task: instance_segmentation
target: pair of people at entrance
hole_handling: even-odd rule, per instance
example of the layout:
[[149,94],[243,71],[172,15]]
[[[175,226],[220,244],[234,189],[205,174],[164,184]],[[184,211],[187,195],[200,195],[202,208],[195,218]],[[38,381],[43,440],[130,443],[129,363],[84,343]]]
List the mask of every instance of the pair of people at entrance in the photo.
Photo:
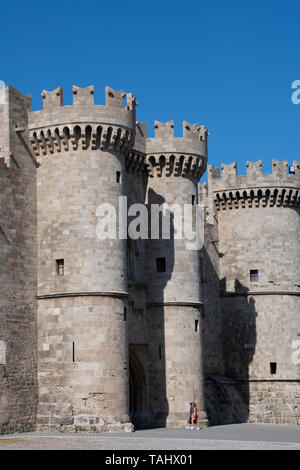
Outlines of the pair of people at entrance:
[[190,402],[190,407],[189,424],[188,429],[194,429],[198,430],[200,429],[198,426],[198,414],[197,407],[195,402]]

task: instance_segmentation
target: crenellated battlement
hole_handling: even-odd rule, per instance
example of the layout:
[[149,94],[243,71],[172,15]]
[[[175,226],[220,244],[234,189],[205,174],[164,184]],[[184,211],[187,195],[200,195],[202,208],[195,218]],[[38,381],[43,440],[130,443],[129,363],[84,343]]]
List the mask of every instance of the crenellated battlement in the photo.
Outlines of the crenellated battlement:
[[209,165],[208,168],[208,184],[209,190],[213,195],[214,202],[217,210],[223,210],[236,208],[276,206],[293,207],[299,207],[300,203],[300,162],[294,161],[288,172],[288,162],[272,160],[272,174],[262,174],[262,160],[255,162],[251,162],[247,161],[247,175],[237,175],[237,162],[227,165],[223,164],[221,176],[219,169]]
[[244,182],[246,177],[249,182],[252,176],[254,182],[258,179],[276,179],[277,177],[290,179],[292,181],[300,181],[300,162],[294,161],[292,166],[288,167],[288,161],[278,161],[274,159],[272,161],[272,174],[262,174],[262,160],[254,162],[246,161],[247,175],[238,175],[237,168],[237,161],[230,164],[221,164],[221,170],[212,166],[213,165],[208,165],[209,178],[211,181],[216,180],[239,182]]
[[[126,109],[133,112],[138,103],[132,93],[127,93],[123,90],[117,91],[108,86],[105,89],[105,107],[111,108]],[[63,106],[63,90],[61,86],[52,91],[43,90],[41,94],[43,101],[43,110],[48,111],[54,111]],[[94,105],[94,84],[83,88],[73,85],[72,89],[73,97],[73,106],[82,105],[87,106]],[[125,103],[125,98],[127,98],[127,103]]]
[[171,138],[171,140],[174,136],[174,122],[173,120],[165,123],[157,121],[154,121],[155,137],[157,139],[166,139]]
[[155,134],[155,138],[148,138],[146,144],[146,150],[148,155],[162,152],[190,154],[207,158],[207,137],[209,134],[205,126],[197,124],[191,124],[186,121],[183,122],[183,137],[174,137],[174,121],[170,121],[166,123],[156,121],[154,122]]
[[53,109],[59,108],[59,107],[63,106],[63,91],[62,87],[59,87],[52,91],[48,91],[44,90],[41,94],[41,95],[43,99],[43,109],[51,111]]
[[74,85],[72,89],[73,97],[73,104],[74,106],[79,105],[94,105],[94,86],[92,85],[85,88],[81,88],[77,86]]
[[170,121],[166,123],[155,121],[154,125],[155,129],[155,137],[146,139],[146,151],[147,155],[146,164],[149,176],[151,177],[172,176],[184,176],[189,177],[198,181],[206,169],[207,155],[207,137],[209,134],[205,126],[197,124],[191,124],[185,121],[183,123],[183,137],[174,137],[174,121]]
[[42,94],[43,100],[43,110],[29,113],[29,133],[33,151],[36,156],[51,154],[55,152],[74,150],[99,149],[127,153],[132,147],[135,139],[136,121],[135,114],[137,103],[134,96],[130,93],[126,94],[123,90],[118,92],[109,87],[105,88],[105,105],[94,105],[94,85],[83,88],[73,85],[73,106],[63,106],[63,91],[61,87],[49,92],[44,90]]

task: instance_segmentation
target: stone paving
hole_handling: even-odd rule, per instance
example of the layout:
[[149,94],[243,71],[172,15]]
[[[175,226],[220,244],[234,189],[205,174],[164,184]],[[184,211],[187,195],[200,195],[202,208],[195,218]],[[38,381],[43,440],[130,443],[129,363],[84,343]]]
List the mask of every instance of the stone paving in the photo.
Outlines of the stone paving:
[[183,429],[162,429],[140,430],[133,433],[124,434],[116,433],[102,433],[92,434],[88,433],[74,434],[44,433],[29,433],[5,435],[0,436],[0,450],[300,450],[300,427],[248,424],[233,425],[219,426],[203,429],[199,431]]

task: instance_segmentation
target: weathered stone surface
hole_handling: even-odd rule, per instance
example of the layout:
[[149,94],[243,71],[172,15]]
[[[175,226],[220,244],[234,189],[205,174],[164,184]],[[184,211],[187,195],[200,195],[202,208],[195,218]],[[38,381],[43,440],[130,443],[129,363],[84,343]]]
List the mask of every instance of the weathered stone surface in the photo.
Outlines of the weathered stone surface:
[[28,107],[30,99],[11,87],[5,87],[0,92],[0,159],[4,159],[5,164],[0,164],[0,340],[1,344],[0,377],[0,432],[29,431],[34,429],[36,420],[37,396],[36,318],[37,306],[37,253],[36,168],[30,154],[28,134]]

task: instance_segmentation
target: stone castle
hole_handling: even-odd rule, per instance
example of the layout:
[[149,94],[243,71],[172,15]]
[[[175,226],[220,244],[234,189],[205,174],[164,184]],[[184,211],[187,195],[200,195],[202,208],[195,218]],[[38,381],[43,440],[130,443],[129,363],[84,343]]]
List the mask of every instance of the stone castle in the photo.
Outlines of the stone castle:
[[[198,184],[207,167],[207,128],[183,122],[183,137],[174,137],[173,122],[155,122],[155,138],[147,138],[147,125],[136,120],[136,101],[133,95],[106,87],[104,106],[94,105],[94,87],[81,88],[73,86],[73,106],[63,106],[63,89],[42,93],[44,110],[31,112],[31,98],[10,87],[0,90],[0,429],[2,433],[36,430],[59,430],[63,432],[133,430],[133,425],[181,427],[187,424],[190,400],[197,401],[200,426],[241,422],[300,424],[300,362],[298,353],[300,337],[300,163],[295,161],[292,166],[273,160],[273,174],[263,175],[261,162],[247,162],[247,176],[238,176],[236,164],[222,166],[222,172],[208,165],[208,183]],[[117,207],[120,196],[127,196],[127,204],[193,204],[205,212],[204,245],[200,250],[187,250],[184,241],[173,236],[168,239],[98,239],[95,234],[98,205],[107,202]]]

